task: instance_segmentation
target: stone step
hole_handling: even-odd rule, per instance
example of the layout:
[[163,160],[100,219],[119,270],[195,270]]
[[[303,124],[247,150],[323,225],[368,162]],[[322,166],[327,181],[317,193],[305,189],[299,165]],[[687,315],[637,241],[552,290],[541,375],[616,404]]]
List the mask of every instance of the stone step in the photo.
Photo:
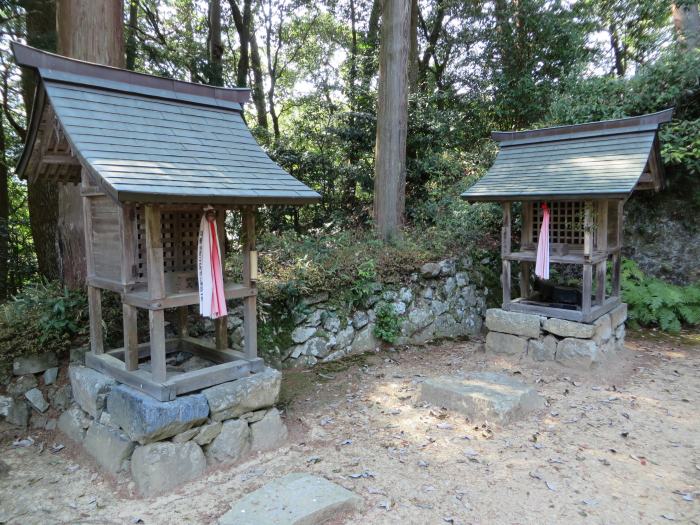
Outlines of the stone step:
[[544,406],[544,400],[534,388],[505,374],[490,372],[473,372],[464,377],[442,376],[428,379],[421,384],[420,401],[461,413],[468,417],[474,422],[487,421],[493,423],[504,424],[517,419]]
[[302,473],[293,473],[273,481],[244,497],[233,505],[231,510],[219,518],[219,525],[311,525],[320,524],[337,517],[339,513],[358,511],[362,504],[362,499],[354,493],[323,478]]

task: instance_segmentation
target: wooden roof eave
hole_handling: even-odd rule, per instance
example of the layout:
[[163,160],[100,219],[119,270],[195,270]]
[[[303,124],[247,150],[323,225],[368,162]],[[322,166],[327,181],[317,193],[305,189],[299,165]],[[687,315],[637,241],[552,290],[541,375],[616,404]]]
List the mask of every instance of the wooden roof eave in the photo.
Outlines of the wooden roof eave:
[[121,203],[128,202],[143,204],[216,204],[227,206],[274,205],[287,205],[298,206],[317,203],[321,201],[321,196],[316,193],[316,196],[282,197],[234,197],[218,195],[203,196],[185,195],[176,195],[132,192],[120,191],[116,193],[116,197]]
[[34,147],[37,139],[44,109],[47,99],[45,90],[41,81],[37,82],[33,100],[27,135],[22,153],[15,169],[16,175],[21,179],[26,179],[25,173],[35,149]]

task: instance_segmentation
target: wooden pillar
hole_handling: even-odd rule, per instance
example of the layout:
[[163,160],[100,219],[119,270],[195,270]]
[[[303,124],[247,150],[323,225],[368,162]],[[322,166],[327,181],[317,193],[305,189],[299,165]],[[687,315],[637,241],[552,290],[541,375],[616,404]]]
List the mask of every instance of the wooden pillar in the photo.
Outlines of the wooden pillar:
[[519,278],[520,290],[520,294],[521,298],[527,298],[531,295],[530,278],[532,263],[523,261],[520,264],[520,274]]
[[511,262],[508,258],[511,252],[511,202],[502,202],[503,212],[503,220],[501,245],[502,267],[502,274],[501,278],[502,284],[502,300],[504,309],[511,300]]
[[104,347],[102,325],[102,316],[101,293],[100,289],[88,284],[88,302],[90,326],[90,344],[92,353],[98,355],[104,353]]
[[[163,258],[163,248],[161,232],[161,220],[160,207],[153,205],[145,205],[145,214],[146,245],[148,289],[150,300],[164,299],[165,294],[165,284]],[[166,363],[164,309],[155,310],[151,309],[149,315],[151,370],[154,381],[162,383],[166,380]]]
[[137,308],[123,303],[123,320],[124,358],[127,371],[133,371],[138,369],[138,342],[137,319]]
[[177,326],[178,336],[181,338],[187,337],[189,335],[188,328],[188,315],[189,311],[187,306],[177,307]]
[[[223,316],[214,320],[215,332],[215,340],[216,348],[220,350],[228,349],[227,316]],[[222,273],[224,273],[225,267],[225,222],[226,212],[225,208],[218,208],[216,217],[217,229],[217,233],[219,240],[220,252],[222,267]]]
[[612,274],[611,293],[613,297],[619,297],[621,289],[621,251],[623,240],[623,208],[624,202],[620,200],[617,206],[617,216],[615,237],[616,243],[616,249],[612,258]]
[[[248,287],[253,291],[256,287],[257,271],[257,260],[255,226],[255,209],[244,209],[242,218],[243,262],[243,284]],[[245,346],[244,350],[246,357],[251,358],[257,357],[257,328],[256,295],[250,295],[244,299],[244,330]]]
[[596,269],[596,304],[600,305],[604,304],[606,293],[607,256],[608,246],[608,200],[603,200],[598,203],[598,208],[596,220],[596,250],[606,255],[604,260],[597,264]]
[[[87,288],[90,329],[90,345],[92,353],[97,355],[104,353],[104,343],[102,325],[101,289],[89,284]],[[83,196],[81,202],[84,230],[84,249],[87,278],[88,282],[94,275],[94,257],[92,247],[92,237],[93,233],[92,220],[92,205],[90,197]],[[86,192],[91,187],[86,169],[82,169],[81,176],[81,189]]]

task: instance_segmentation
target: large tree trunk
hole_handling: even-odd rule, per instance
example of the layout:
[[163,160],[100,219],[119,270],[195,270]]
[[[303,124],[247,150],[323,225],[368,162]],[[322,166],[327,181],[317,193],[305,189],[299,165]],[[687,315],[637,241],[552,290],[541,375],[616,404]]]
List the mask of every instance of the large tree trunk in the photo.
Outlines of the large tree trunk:
[[[56,279],[60,277],[57,223],[58,219],[58,191],[57,184],[41,179],[34,181],[28,179],[28,204],[32,237],[40,275],[48,279]],[[44,50],[56,52],[56,33],[55,0],[23,0],[22,5],[26,12],[26,38],[27,44]],[[22,70],[22,88],[25,109],[28,121],[31,113],[36,84],[35,73],[30,70]]]
[[[125,56],[123,26],[123,4],[121,0],[103,0],[99,2],[92,0],[58,0],[56,15],[58,34],[58,52],[63,55],[82,60],[123,68],[125,64]],[[61,274],[65,285],[72,288],[83,287],[86,276],[83,215],[79,184],[62,184],[59,190],[59,219],[58,224]]]
[[375,163],[374,210],[375,227],[382,238],[387,240],[397,235],[402,222],[405,197],[408,73],[409,37],[410,27],[411,3],[404,0],[384,0],[383,17],[381,32]]
[[129,12],[128,35],[126,45],[126,69],[133,70],[135,69],[135,63],[137,51],[137,39],[136,35],[138,30],[139,0],[129,0]]
[[9,201],[8,180],[9,172],[7,162],[4,122],[2,115],[0,115],[0,299],[5,300],[8,295],[8,274],[9,244]]
[[419,63],[418,29],[419,9],[418,0],[412,0],[411,8],[410,29],[409,37],[410,39],[410,45],[408,63],[409,86],[411,92],[416,92],[418,87],[419,69]]
[[236,73],[236,85],[239,87],[244,87],[248,85],[248,75],[250,64],[249,56],[250,40],[250,32],[251,4],[252,0],[244,0],[242,12],[236,0],[229,0],[233,17],[235,27],[239,37],[239,58]]
[[224,48],[222,44],[221,23],[221,5],[220,0],[209,0],[209,7],[208,19],[209,29],[208,43],[209,61],[209,73],[208,84],[216,86],[223,86],[223,72],[222,61]]
[[680,3],[672,3],[672,12],[673,20],[676,32],[676,37],[681,47],[687,50],[692,50],[700,47],[700,15],[697,2],[688,2]]

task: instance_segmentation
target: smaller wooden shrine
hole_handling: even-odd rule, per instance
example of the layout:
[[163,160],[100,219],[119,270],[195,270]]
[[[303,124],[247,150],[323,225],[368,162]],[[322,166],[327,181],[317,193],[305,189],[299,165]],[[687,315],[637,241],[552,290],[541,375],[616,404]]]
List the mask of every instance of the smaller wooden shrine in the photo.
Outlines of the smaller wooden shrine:
[[[18,176],[80,186],[84,218],[91,350],[86,357],[86,364],[162,401],[262,370],[265,364],[257,356],[256,313],[257,252],[255,246],[255,210],[262,205],[300,205],[318,201],[320,196],[276,165],[254,140],[242,117],[242,104],[248,100],[250,90],[221,88],[173,80],[70,59],[12,43],[17,64],[34,69],[39,76],[27,141],[17,169]],[[227,317],[215,319],[215,343],[189,336],[187,307],[199,304],[197,269],[198,236],[201,217],[204,212],[215,214],[221,250],[225,249],[224,224],[227,211],[240,214],[242,226],[243,282],[225,284],[225,299],[241,299],[244,304],[244,352],[228,349]],[[124,347],[104,349],[100,294],[104,289],[119,293],[123,304]],[[166,366],[166,354],[183,350],[219,364],[188,372],[171,373]],[[148,310],[150,340],[139,344],[137,334],[137,310]],[[166,309],[176,313],[177,335],[166,339]]]
[[[485,176],[461,195],[467,201],[494,201],[502,203],[503,219],[501,248],[502,266],[503,309],[589,323],[620,305],[620,270],[624,204],[634,190],[659,190],[664,184],[659,146],[658,129],[661,124],[670,121],[673,109],[657,113],[622,119],[518,132],[494,132],[491,137],[499,143],[500,149],[494,164]],[[549,236],[550,264],[574,266],[563,272],[580,277],[579,289],[534,278],[533,269],[537,256],[537,243],[543,220],[542,203],[546,203],[550,211]],[[521,231],[519,243],[512,237],[514,205],[519,205]],[[511,288],[513,262],[519,265],[519,296],[514,298]]]

